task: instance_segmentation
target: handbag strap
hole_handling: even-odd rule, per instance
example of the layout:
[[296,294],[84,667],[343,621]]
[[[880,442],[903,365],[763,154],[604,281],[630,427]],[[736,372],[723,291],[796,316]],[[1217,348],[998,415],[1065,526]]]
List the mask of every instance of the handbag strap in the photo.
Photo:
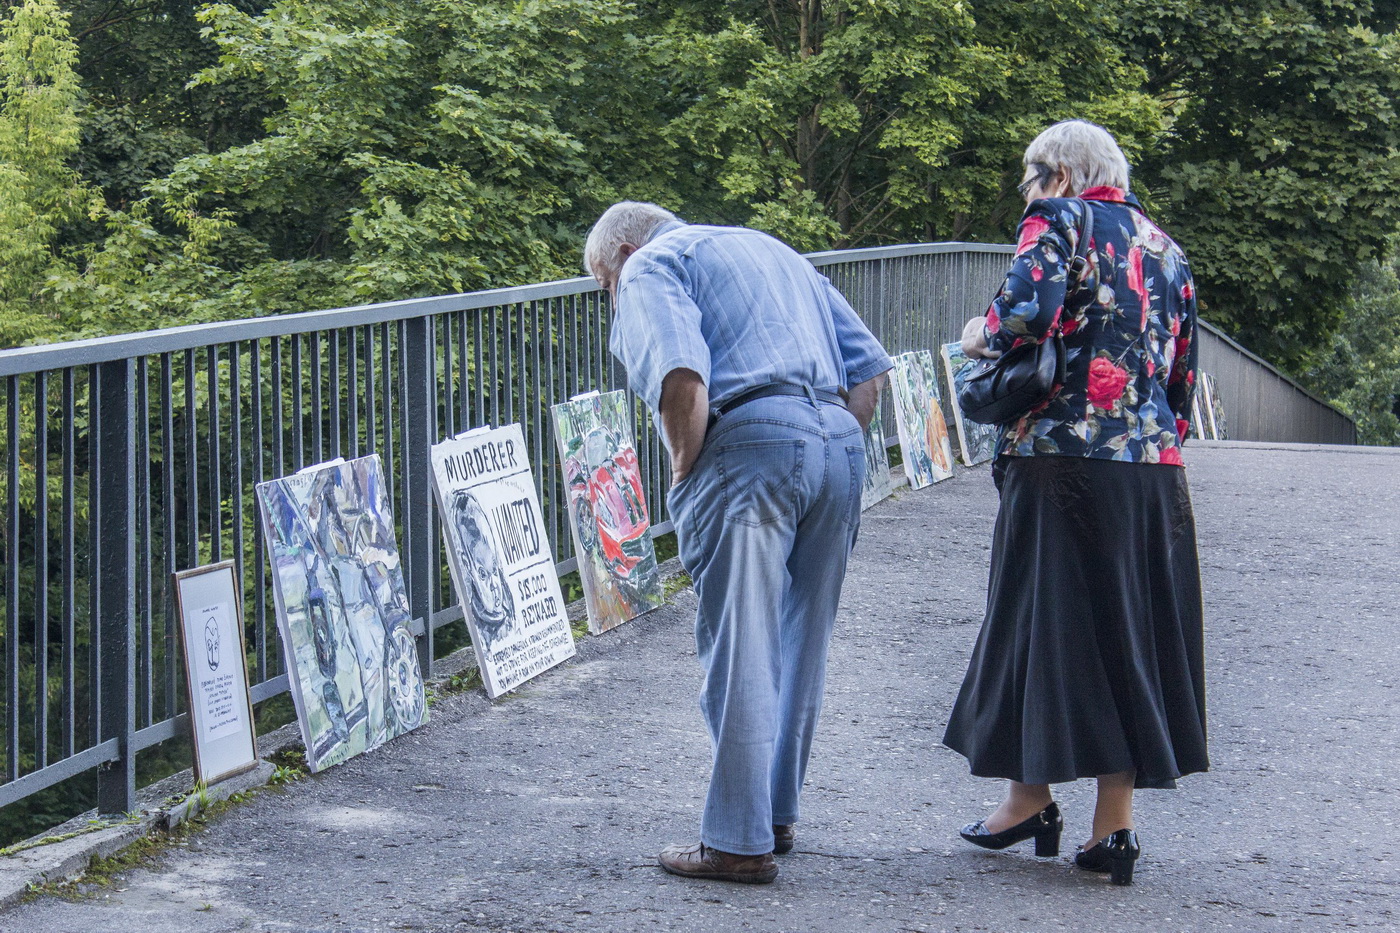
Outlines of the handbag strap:
[[[1092,237],[1094,228],[1094,218],[1092,208],[1086,200],[1079,198],[1074,198],[1082,206],[1084,217],[1082,227],[1077,241],[1075,250],[1067,266],[1067,276],[1074,275],[1077,263],[1079,271],[1079,284],[1081,284],[1087,268],[1089,243]],[[1003,282],[993,300],[1000,298],[1005,291],[1005,282]],[[1052,334],[1058,334],[1063,324],[1058,323],[1052,330]]]
[[[1076,277],[1078,285],[1083,285],[1087,275],[1089,246],[1094,230],[1094,216],[1092,206],[1082,198],[1076,198],[1083,211],[1083,222],[1078,237],[1075,250],[1067,267],[1067,277]],[[1063,326],[1063,309],[1059,320],[1053,330],[1057,335],[1061,334]]]

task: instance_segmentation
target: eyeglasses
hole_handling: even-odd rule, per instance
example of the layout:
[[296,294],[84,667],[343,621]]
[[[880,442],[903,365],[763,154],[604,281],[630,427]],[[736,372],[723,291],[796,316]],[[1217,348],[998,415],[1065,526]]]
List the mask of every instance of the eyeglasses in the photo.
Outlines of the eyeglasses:
[[1033,185],[1039,184],[1043,187],[1055,173],[1048,165],[1036,162],[1031,164],[1036,173],[1029,179],[1019,184],[1016,189],[1023,200],[1027,198]]

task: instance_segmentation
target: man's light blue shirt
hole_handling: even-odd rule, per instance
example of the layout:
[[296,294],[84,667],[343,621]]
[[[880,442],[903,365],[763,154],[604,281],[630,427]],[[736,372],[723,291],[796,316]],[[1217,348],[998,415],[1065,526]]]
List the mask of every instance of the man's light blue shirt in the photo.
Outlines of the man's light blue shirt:
[[801,255],[772,236],[746,228],[706,226],[667,222],[649,242],[627,258],[618,281],[616,313],[609,348],[627,370],[631,386],[654,412],[659,409],[663,380],[674,369],[693,369],[705,382],[712,408],[750,389],[772,383],[849,388],[893,368],[891,359],[841,294]]

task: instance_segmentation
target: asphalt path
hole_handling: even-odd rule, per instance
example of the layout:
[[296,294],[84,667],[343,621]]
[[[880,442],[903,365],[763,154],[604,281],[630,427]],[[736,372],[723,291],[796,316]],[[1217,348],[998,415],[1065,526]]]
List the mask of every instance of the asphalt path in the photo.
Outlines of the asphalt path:
[[700,677],[690,630],[695,600],[688,590],[643,619],[581,644],[579,658],[493,705],[477,692],[439,698],[430,724],[382,749],[284,788],[270,788],[103,887],[74,898],[44,896],[0,914],[0,930],[27,933],[214,933],[218,931],[709,931],[1400,930],[1400,845],[1397,841],[1397,636],[1400,632],[1400,457],[1362,451],[1197,445],[1187,452],[1205,583],[1212,772],[1184,779],[1178,791],[1140,791],[1137,818],[1144,852],[1133,887],[1120,888],[1071,866],[1068,856],[1089,831],[1093,788],[1084,782],[1055,788],[1068,826],[1060,859],[1036,859],[1027,844],[996,854],[958,840],[957,827],[990,811],[1001,793],[997,783],[969,777],[964,761],[939,740],[981,619],[995,497],[985,466],[918,493],[906,489],[866,513],[834,638],[826,706],[811,763],[797,843],[772,886],[746,886],[672,878],[654,865],[660,847],[694,839],[710,755],[696,703]]

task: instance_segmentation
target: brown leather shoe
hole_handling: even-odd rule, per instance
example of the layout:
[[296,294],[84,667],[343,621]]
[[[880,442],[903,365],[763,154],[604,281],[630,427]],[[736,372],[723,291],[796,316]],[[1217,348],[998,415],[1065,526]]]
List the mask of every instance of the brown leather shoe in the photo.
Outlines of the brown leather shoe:
[[775,855],[786,854],[794,848],[795,842],[795,824],[773,824],[774,846],[773,851]]
[[775,880],[779,871],[771,853],[751,856],[724,852],[699,843],[691,846],[671,845],[662,850],[659,857],[659,865],[668,873],[689,878],[721,880],[753,884],[766,884]]

